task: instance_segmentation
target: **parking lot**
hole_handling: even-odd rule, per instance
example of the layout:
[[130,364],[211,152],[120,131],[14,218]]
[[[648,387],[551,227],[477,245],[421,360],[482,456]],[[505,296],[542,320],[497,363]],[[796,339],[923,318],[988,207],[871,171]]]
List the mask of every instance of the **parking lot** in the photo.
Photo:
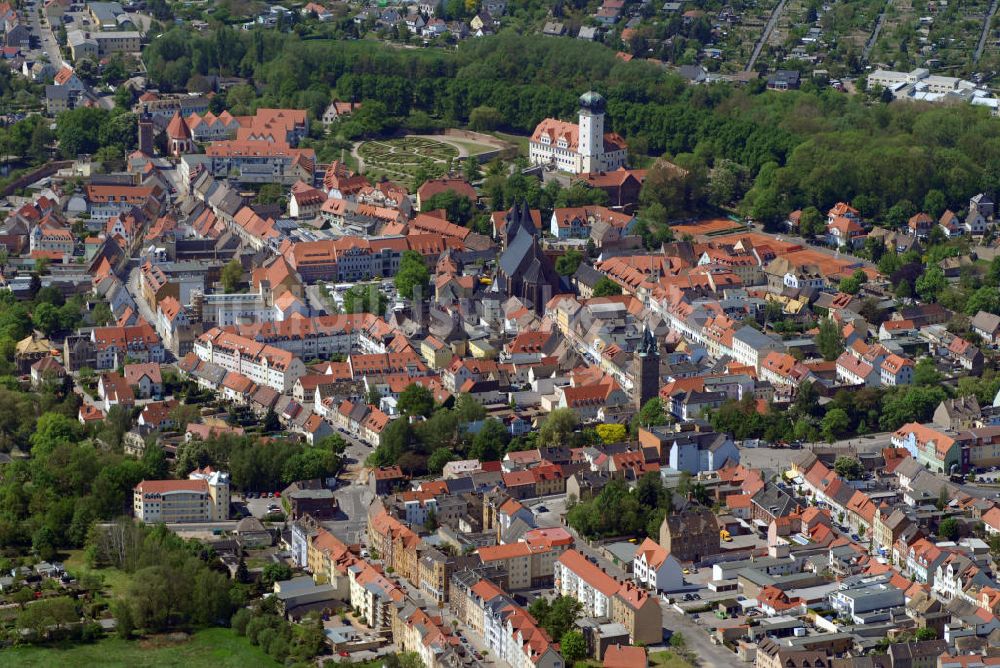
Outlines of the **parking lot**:
[[245,500],[246,507],[251,515],[258,518],[262,518],[270,512],[283,512],[281,498],[262,498],[259,496],[255,498],[249,498]]

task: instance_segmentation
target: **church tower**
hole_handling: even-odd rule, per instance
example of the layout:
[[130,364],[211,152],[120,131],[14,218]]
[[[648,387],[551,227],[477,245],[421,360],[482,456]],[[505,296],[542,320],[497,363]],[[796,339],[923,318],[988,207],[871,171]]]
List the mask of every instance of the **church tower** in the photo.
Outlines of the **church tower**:
[[142,113],[138,119],[138,151],[152,158],[154,150],[154,130],[152,117],[147,113]]
[[649,400],[658,396],[660,385],[659,367],[660,357],[657,343],[648,326],[644,326],[643,333],[633,355],[633,367],[632,372],[635,403],[637,412]]
[[582,160],[582,173],[601,171],[601,158],[604,152],[604,119],[606,104],[605,99],[598,93],[592,91],[584,94],[580,98],[578,149]]

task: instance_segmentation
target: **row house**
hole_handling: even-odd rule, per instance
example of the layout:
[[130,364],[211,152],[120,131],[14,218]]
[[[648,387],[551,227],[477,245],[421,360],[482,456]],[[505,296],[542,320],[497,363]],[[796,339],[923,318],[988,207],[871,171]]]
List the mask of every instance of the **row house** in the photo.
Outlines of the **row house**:
[[759,370],[759,374],[760,380],[771,383],[774,385],[788,385],[795,386],[798,384],[793,374],[793,371],[798,363],[796,359],[790,354],[781,352],[771,352],[764,357]]
[[160,338],[148,323],[143,322],[139,325],[124,327],[97,327],[90,331],[89,341],[93,354],[93,368],[97,370],[112,369],[123,365],[126,359],[142,363],[148,362],[161,363],[165,360],[165,351]]
[[374,447],[378,447],[381,443],[382,433],[391,421],[389,416],[376,407],[367,405],[361,402],[353,402],[347,399],[335,405],[331,397],[323,401],[321,405],[317,405],[317,413],[336,427],[344,430]]
[[468,503],[459,495],[454,495],[445,493],[441,494],[425,491],[410,490],[399,493],[396,497],[386,500],[389,504],[400,506],[404,521],[411,526],[420,526],[425,524],[432,516],[440,523],[449,525],[455,523],[468,513]]
[[430,614],[410,599],[406,599],[396,605],[392,620],[392,639],[401,651],[416,653],[426,668],[440,668],[453,665],[462,659],[461,655],[471,650],[462,648],[460,640],[440,614]]
[[164,195],[162,189],[154,185],[110,185],[88,184],[85,188],[85,195],[87,203],[87,211],[91,219],[102,222],[120,215],[126,215],[134,208],[142,209],[151,202],[162,204]]
[[[624,406],[631,402],[629,395],[623,390],[615,380],[610,378],[601,384],[580,386],[556,386],[553,407],[573,409],[582,421],[587,421],[597,420],[606,408]],[[546,405],[543,399],[543,407]]]
[[558,208],[554,209],[550,221],[550,231],[553,236],[559,239],[573,238],[584,239],[590,237],[592,228],[600,222],[606,223],[620,232],[617,237],[626,236],[633,231],[636,221],[634,216],[614,211],[603,206],[585,206],[579,207]]
[[453,578],[452,608],[458,611],[460,622],[481,636],[492,657],[506,663],[513,668],[564,668],[564,662],[555,644],[545,631],[532,616],[492,582],[467,571],[456,574]]
[[558,559],[554,568],[555,588],[561,595],[571,597],[581,603],[583,615],[601,618],[606,618],[624,625],[633,644],[654,644],[662,641],[662,614],[658,598],[630,582],[620,582],[575,550],[567,550]]
[[52,253],[61,256],[72,255],[74,248],[74,237],[72,231],[55,220],[47,217],[33,228],[29,236],[29,249],[32,254],[39,253]]
[[859,385],[867,387],[879,387],[881,383],[881,370],[876,371],[876,367],[848,351],[846,351],[837,358],[836,367],[837,379],[839,383],[849,385]]
[[429,262],[437,259],[441,254],[449,249],[459,251],[465,248],[461,240],[454,237],[418,233],[400,237],[383,237],[370,239],[353,236],[345,236],[335,240],[329,240],[289,243],[279,249],[288,261],[291,267],[298,271],[304,282],[311,283],[320,280],[340,282],[356,282],[378,276],[385,278],[394,276],[404,253],[411,250],[419,253]]
[[503,587],[513,591],[546,586],[552,582],[554,573],[554,563],[559,556],[573,545],[573,538],[564,528],[529,528],[516,542],[482,547],[476,553],[482,565],[494,568],[503,575]]
[[996,585],[995,581],[977,564],[970,558],[958,552],[950,552],[936,567],[931,590],[942,599],[947,600],[960,599],[975,605],[980,605],[979,593],[985,588],[989,588]]
[[350,599],[352,607],[359,611],[359,617],[369,627],[378,631],[391,631],[393,613],[395,605],[405,599],[405,591],[379,569],[363,560],[359,559],[346,568],[350,584]]
[[323,222],[337,227],[346,234],[370,235],[383,226],[395,223],[402,224],[406,222],[406,215],[398,209],[376,206],[339,198],[329,198],[322,202],[317,210]]
[[234,137],[241,126],[239,119],[233,116],[225,110],[217,116],[210,111],[203,114],[193,113],[184,119],[194,141],[201,143],[225,139]]
[[291,188],[288,201],[288,213],[291,218],[312,218],[319,214],[321,208],[326,200],[326,196],[324,192],[302,181],[297,181]]
[[388,344],[396,337],[396,330],[377,315],[365,313],[318,316],[307,318],[297,318],[271,323],[257,323],[240,326],[240,333],[259,342],[283,349],[303,359],[328,359],[335,356],[347,356],[358,350],[369,354],[386,353]]
[[225,369],[245,376],[260,385],[264,385],[282,392],[288,392],[297,378],[307,373],[302,360],[288,352],[218,328],[214,328],[199,337],[194,343],[193,352],[203,361],[216,364]]
[[178,170],[185,185],[191,184],[192,175],[199,169],[203,169],[216,178],[229,178],[244,184],[256,184],[275,183],[290,186],[297,181],[313,182],[316,163],[315,151],[310,148],[294,148],[285,141],[253,140],[238,139],[216,141],[207,146],[204,154],[186,154],[181,156]]
[[381,560],[406,579],[416,581],[417,569],[416,551],[420,541],[420,537],[403,522],[389,513],[382,501],[378,500],[371,505],[368,512],[367,531],[369,546],[375,550]]
[[894,447],[906,449],[918,464],[934,471],[945,473],[950,473],[953,467],[962,467],[962,450],[954,435],[950,435],[939,429],[917,423],[909,423],[904,425],[891,435],[891,442]]
[[925,538],[921,538],[910,545],[905,554],[905,570],[918,582],[927,584],[933,587],[938,568],[948,557],[952,553],[939,547]]

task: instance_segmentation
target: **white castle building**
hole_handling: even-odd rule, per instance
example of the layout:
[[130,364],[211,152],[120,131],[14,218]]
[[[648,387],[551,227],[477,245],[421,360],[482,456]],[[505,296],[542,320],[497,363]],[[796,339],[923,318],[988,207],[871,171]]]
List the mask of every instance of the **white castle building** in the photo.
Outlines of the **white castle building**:
[[560,170],[575,174],[616,170],[626,164],[628,155],[627,145],[619,134],[604,132],[605,99],[597,92],[588,92],[580,97],[579,125],[550,118],[543,120],[536,128],[530,140],[529,158],[532,164],[552,165]]

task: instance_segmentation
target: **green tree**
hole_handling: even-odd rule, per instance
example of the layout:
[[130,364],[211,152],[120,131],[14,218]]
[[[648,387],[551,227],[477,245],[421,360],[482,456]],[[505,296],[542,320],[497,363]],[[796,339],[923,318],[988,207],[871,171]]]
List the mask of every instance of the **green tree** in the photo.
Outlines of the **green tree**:
[[407,299],[423,298],[427,294],[425,289],[429,282],[430,274],[423,257],[416,251],[408,250],[403,253],[398,271],[395,277],[395,285],[400,295]]
[[800,218],[799,229],[800,233],[803,237],[810,238],[824,235],[826,232],[826,219],[817,208],[813,206],[809,206],[802,210]]
[[936,386],[941,382],[942,376],[938,371],[933,357],[922,357],[916,364],[914,368],[913,383],[922,386]]
[[579,418],[574,410],[570,408],[558,408],[550,412],[542,424],[539,433],[539,438],[542,444],[559,447],[568,445],[574,433],[579,426]]
[[52,335],[60,329],[59,309],[51,303],[42,303],[36,306],[32,315],[32,319],[37,327],[47,334]]
[[976,314],[980,311],[984,311],[995,314],[1000,314],[1000,290],[992,286],[984,286],[979,288],[970,295],[965,305],[965,313],[971,316]]
[[51,628],[59,629],[71,623],[79,621],[80,617],[75,604],[70,598],[64,596],[54,598],[42,599],[28,606],[17,615],[17,626],[30,632],[37,638],[45,638]]
[[707,201],[707,170],[703,160],[691,154],[679,154],[671,161],[660,159],[649,169],[640,194],[640,201],[644,207],[658,206],[667,219],[672,219],[701,210]]
[[594,297],[616,296],[622,294],[622,287],[617,283],[606,276],[602,276],[595,284],[593,288],[592,295]]
[[494,130],[502,126],[504,122],[503,116],[500,111],[493,107],[482,106],[472,109],[469,115],[469,128],[476,131],[490,130]]
[[574,274],[582,261],[583,257],[579,250],[571,249],[556,259],[555,270],[561,275],[566,276],[570,276]]
[[420,416],[429,417],[433,411],[434,405],[434,398],[432,392],[422,385],[415,383],[410,383],[400,394],[397,403],[397,407],[402,414],[409,416]]
[[824,360],[831,361],[836,360],[844,350],[844,343],[840,328],[836,322],[831,319],[825,318],[820,321],[816,341],[817,347]]
[[572,630],[567,632],[561,637],[560,644],[560,650],[564,660],[567,665],[572,665],[576,662],[585,659],[587,655],[587,646],[583,635],[580,631]]
[[939,525],[938,532],[939,537],[944,541],[954,541],[960,536],[960,522],[954,517],[945,518]]
[[450,448],[439,448],[430,455],[427,466],[430,472],[436,474],[440,474],[446,464],[450,462],[459,459]]
[[58,446],[72,444],[78,442],[82,436],[82,427],[79,422],[59,413],[47,412],[38,418],[35,429],[30,438],[32,456],[36,458],[43,458],[55,450]]
[[843,409],[835,408],[828,411],[821,422],[821,429],[825,438],[831,443],[847,432],[850,426],[850,418]]
[[566,596],[558,596],[550,602],[546,597],[540,597],[530,604],[528,610],[543,628],[554,638],[561,638],[570,631],[574,629],[574,624],[582,609],[582,605],[573,598]]
[[466,226],[476,212],[475,205],[468,197],[459,194],[452,190],[447,190],[431,197],[421,205],[421,212],[429,212],[443,209],[446,213],[446,219],[451,223]]
[[633,418],[631,424],[631,430],[633,434],[637,434],[639,427],[647,427],[663,425],[668,423],[669,417],[666,412],[662,400],[658,397],[654,397],[643,404],[639,411]]
[[856,480],[862,478],[864,474],[864,469],[859,460],[853,458],[841,456],[837,458],[834,465],[834,469],[837,474],[843,478],[849,480]]
[[388,304],[388,299],[376,284],[355,284],[343,293],[343,311],[348,314],[363,313],[371,313],[379,315],[385,314]]
[[867,282],[868,278],[864,271],[859,269],[852,274],[852,276],[841,280],[839,286],[839,290],[842,292],[853,295],[858,293],[863,285]]
[[74,159],[83,154],[94,154],[100,147],[100,136],[101,128],[108,116],[108,112],[100,108],[82,106],[72,110],[63,112],[58,117],[56,134],[59,142],[59,150],[63,157]]
[[481,461],[495,461],[501,457],[510,438],[510,433],[502,422],[494,418],[487,418],[473,438],[472,444],[467,453],[469,457]]
[[284,204],[286,200],[284,188],[278,183],[264,183],[259,190],[256,199],[258,203],[263,205],[274,204]]
[[948,286],[943,271],[937,265],[926,268],[926,271],[917,278],[915,286],[918,294],[923,300],[932,302],[936,301],[941,292]]
[[274,584],[273,583],[291,579],[293,573],[290,567],[284,563],[279,562],[277,563],[269,563],[264,566],[261,578],[266,587]]
[[224,292],[229,293],[234,293],[242,279],[243,275],[243,267],[239,261],[235,258],[224,266],[221,272],[220,279],[222,283]]

